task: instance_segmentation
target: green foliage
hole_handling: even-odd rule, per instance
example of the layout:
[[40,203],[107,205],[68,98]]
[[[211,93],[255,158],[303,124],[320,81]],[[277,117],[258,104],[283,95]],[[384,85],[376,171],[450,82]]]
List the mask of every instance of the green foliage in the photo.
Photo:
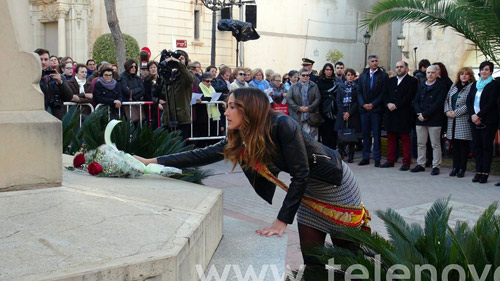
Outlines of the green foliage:
[[79,122],[79,117],[80,111],[77,106],[72,106],[69,110],[63,117],[62,121],[63,141],[63,153],[69,154],[73,154],[79,150],[81,146],[81,142],[77,137]]
[[326,57],[327,61],[334,63],[338,62],[338,61],[344,57],[344,54],[340,51],[336,49],[331,49],[327,52]]
[[450,27],[465,38],[473,42],[487,58],[493,60],[496,64],[500,64],[500,28],[500,1],[484,0],[458,0],[454,1],[444,0],[380,0],[372,9],[362,23],[372,30],[381,25],[395,21],[400,21],[420,23],[429,26]]
[[[442,199],[436,201],[425,216],[424,229],[418,224],[408,225],[400,215],[391,209],[375,212],[384,221],[389,237],[388,241],[376,233],[369,233],[349,228],[343,233],[335,237],[354,242],[358,247],[348,249],[334,246],[327,246],[315,249],[311,252],[319,257],[326,263],[333,257],[336,265],[341,265],[344,272],[349,266],[357,264],[364,265],[368,271],[370,278],[364,280],[378,280],[376,276],[380,276],[384,279],[390,267],[397,264],[406,266],[409,270],[411,276],[410,280],[416,280],[415,267],[422,265],[432,265],[436,270],[438,281],[447,266],[456,264],[464,268],[467,281],[476,280],[469,265],[473,265],[478,275],[482,274],[484,269],[491,265],[491,268],[486,278],[480,280],[493,280],[495,269],[500,266],[500,215],[495,214],[497,203],[493,203],[479,218],[474,227],[469,227],[467,223],[460,222],[453,228],[448,223],[452,209],[448,204],[448,200]],[[432,275],[429,270],[422,270],[421,275],[421,280],[432,280]],[[459,280],[458,271],[450,270],[448,280]],[[375,273],[375,263],[380,263],[380,274]],[[377,254],[380,258],[376,259]]]
[[[116,54],[116,49],[113,37],[111,33],[107,33],[102,35],[98,37],[94,44],[93,49],[93,59],[99,63],[102,61],[106,61],[115,65],[117,61]],[[126,59],[134,59],[139,62],[139,55],[140,49],[137,40],[131,36],[126,34],[123,34],[125,40],[126,54]]]
[[[168,132],[159,128],[154,131],[144,123],[142,126],[132,124],[123,118],[121,122],[116,125],[112,133],[111,138],[112,142],[116,144],[117,148],[128,153],[139,155],[146,158],[151,158],[190,150],[194,149],[193,145],[186,145],[185,141],[180,137],[180,131]],[[106,126],[108,123],[108,112],[106,107],[102,107],[93,113],[87,116],[81,127],[78,130],[79,116],[79,111],[73,106],[63,119],[63,151],[68,154],[74,154],[79,151],[86,151],[95,149],[104,143],[104,134]],[[211,175],[210,171],[203,171],[196,169],[184,169],[183,174],[172,177],[182,180],[201,184],[201,180]]]

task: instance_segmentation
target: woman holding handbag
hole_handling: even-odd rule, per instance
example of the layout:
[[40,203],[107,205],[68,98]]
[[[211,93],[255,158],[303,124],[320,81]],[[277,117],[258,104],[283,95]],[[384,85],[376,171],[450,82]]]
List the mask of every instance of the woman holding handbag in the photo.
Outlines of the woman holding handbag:
[[336,102],[337,108],[337,116],[335,124],[335,129],[338,134],[339,151],[347,151],[348,158],[347,162],[352,163],[354,158],[355,146],[358,138],[358,134],[360,131],[360,116],[358,110],[358,96],[357,98],[358,86],[354,82],[356,75],[355,69],[347,68],[345,74],[346,81],[344,83],[340,82],[337,92]]
[[[317,142],[296,123],[291,117],[272,111],[267,95],[259,89],[251,88],[236,89],[229,97],[228,106],[225,112],[228,122],[227,138],[212,146],[200,149],[149,159],[135,157],[145,164],[154,163],[181,168],[206,165],[225,159],[230,161],[235,166],[239,164],[258,195],[271,204],[277,186],[288,192],[276,219],[270,226],[255,231],[259,234],[267,237],[277,235],[281,237],[288,225],[293,223],[296,213],[302,254],[306,265],[305,280],[319,280],[310,278],[310,274],[321,274],[325,279],[328,275],[325,268],[317,256],[309,253],[309,249],[324,245],[327,234],[330,234],[333,243],[339,247],[356,247],[354,243],[335,237],[347,228],[359,229],[365,227],[370,219],[369,214],[363,206],[359,187],[351,170],[340,158],[337,152]],[[278,179],[279,172],[290,173],[292,183],[288,186]]]

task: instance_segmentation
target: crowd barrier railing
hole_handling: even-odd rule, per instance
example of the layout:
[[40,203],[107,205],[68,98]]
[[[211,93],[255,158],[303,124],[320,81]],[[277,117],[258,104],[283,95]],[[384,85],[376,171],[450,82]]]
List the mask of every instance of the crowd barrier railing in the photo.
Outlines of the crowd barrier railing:
[[[193,129],[194,123],[192,120],[191,125],[191,132],[190,137],[185,140],[189,141],[210,140],[218,140],[223,139],[227,136],[223,135],[220,135],[220,130],[217,130],[217,135],[215,136],[211,136],[211,131],[210,129],[211,123],[209,119],[208,126],[208,136],[206,137],[194,137],[193,134]],[[208,106],[211,105],[216,105],[220,104],[224,106],[225,108],[226,104],[224,101],[201,101],[201,102],[197,104],[203,104],[207,106],[207,110],[208,112]],[[217,128],[219,128],[220,122],[220,120],[217,120]],[[193,116],[193,106],[191,106],[191,116]],[[226,124],[225,125],[227,131],[227,118],[226,120]]]
[[[129,116],[132,116],[132,106],[139,106],[139,123],[141,127],[142,125],[142,105],[147,105],[149,110],[148,111],[148,124],[151,124],[151,105],[154,105],[153,101],[129,101],[127,102],[121,102],[122,106],[130,105],[129,106]],[[101,106],[108,106],[108,118],[110,115],[110,108],[108,105],[102,104],[98,104],[94,110],[98,110]],[[118,114],[120,118],[121,116],[121,108],[122,107],[118,108]],[[131,122],[131,120],[128,121]]]
[[79,106],[80,108],[79,123],[80,127],[82,126],[83,118],[83,116],[81,108],[82,106],[86,106],[90,108],[91,113],[94,112],[94,106],[90,103],[83,103],[67,102],[63,102],[64,106],[66,106],[66,112],[69,111],[69,107],[72,106]]
[[[200,136],[194,137],[194,124],[192,120],[190,130],[190,137],[185,140],[190,141],[213,140],[225,139],[225,135],[221,134],[220,130],[217,130],[217,135],[211,136],[211,123],[213,122],[208,122],[207,126],[208,132],[208,136]],[[139,106],[140,125],[142,126],[142,105],[147,105],[149,109],[148,120],[148,124],[151,124],[151,105],[155,104],[151,101],[136,101],[132,102],[122,102],[122,106],[130,105],[129,109],[130,117],[132,114],[132,106]],[[86,103],[64,102],[64,104],[68,110],[70,106],[88,106],[92,112],[96,111],[103,106],[107,106],[108,114],[108,118],[111,118],[110,106],[103,104],[97,104],[95,108],[91,103]],[[208,107],[210,105],[221,105],[226,106],[226,103],[223,101],[203,101],[198,104],[202,104]],[[160,123],[161,109],[157,106],[157,121],[159,125]],[[80,128],[83,121],[83,116],[80,112]],[[120,118],[122,112],[121,107],[118,110],[118,115]],[[220,126],[220,120],[216,120],[217,128],[221,127]],[[193,116],[193,106],[191,106],[191,116]],[[227,129],[227,119],[225,125]],[[128,122],[132,122],[131,120]]]

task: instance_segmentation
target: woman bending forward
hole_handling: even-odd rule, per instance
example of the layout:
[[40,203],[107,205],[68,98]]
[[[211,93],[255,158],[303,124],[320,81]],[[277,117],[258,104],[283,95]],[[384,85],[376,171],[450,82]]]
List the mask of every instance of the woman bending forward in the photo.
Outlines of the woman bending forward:
[[[333,243],[340,246],[349,246],[348,242],[335,239],[336,233],[341,232],[346,226],[359,228],[369,221],[369,215],[362,205],[360,191],[352,171],[342,161],[338,153],[314,140],[309,134],[305,133],[297,122],[288,116],[273,112],[266,94],[257,88],[241,88],[234,91],[229,97],[225,113],[228,123],[227,138],[214,145],[205,148],[151,159],[137,158],[146,164],[155,163],[181,168],[206,165],[225,159],[231,161],[235,167],[238,163],[258,195],[271,204],[277,186],[288,191],[276,219],[271,226],[255,231],[261,235],[269,236],[276,235],[282,236],[288,224],[292,224],[296,213],[297,217],[301,248],[306,268],[306,276],[312,272],[325,272],[324,266],[313,256],[308,253],[308,248],[324,245],[326,234],[330,232]],[[291,183],[288,187],[276,178],[281,170],[291,175]]]

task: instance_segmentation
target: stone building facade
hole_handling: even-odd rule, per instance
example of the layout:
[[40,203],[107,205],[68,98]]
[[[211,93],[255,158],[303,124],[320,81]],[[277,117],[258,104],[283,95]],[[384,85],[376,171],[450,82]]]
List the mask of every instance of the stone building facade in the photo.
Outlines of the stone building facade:
[[[348,66],[360,71],[365,64],[364,59],[365,46],[363,36],[366,30],[359,22],[375,0],[359,1],[335,0],[278,0],[274,1],[256,0],[257,10],[257,30],[261,37],[257,40],[245,42],[242,49],[241,61],[248,67],[272,68],[279,73],[299,68],[302,56],[316,60],[315,68],[319,70],[327,60],[326,55],[329,50],[339,50],[343,55],[342,61]],[[163,49],[172,49],[172,39],[188,41],[186,50],[192,59],[200,61],[205,68],[210,63],[212,18],[212,11],[203,6],[200,0],[121,0],[115,2],[122,32],[133,36],[138,42],[140,47],[147,46],[152,50],[152,59]],[[34,28],[34,46],[48,48],[52,53],[62,56],[68,55],[78,62],[84,62],[91,57],[93,44],[100,35],[110,32],[107,22],[104,1],[92,0],[29,0],[31,22]],[[372,35],[368,48],[368,54],[377,53],[382,65],[389,69],[394,65],[394,54],[400,52],[394,39],[399,32],[394,32],[394,25],[386,25],[376,30]],[[216,64],[236,65],[236,41],[229,32],[216,31]],[[239,8],[235,5],[232,9],[233,18],[243,20]],[[220,19],[219,11],[216,20]]]
[[[405,37],[405,42],[403,50],[403,55],[408,62],[411,69],[416,69],[420,60],[425,58],[432,62],[442,62],[447,68],[450,79],[455,80],[456,73],[460,68],[465,66],[470,67],[477,73],[479,73],[478,65],[485,60],[484,56],[475,46],[471,41],[467,40],[450,28],[428,27],[424,25],[415,23],[405,23],[402,28],[402,33]],[[496,70],[493,76],[497,76]]]

